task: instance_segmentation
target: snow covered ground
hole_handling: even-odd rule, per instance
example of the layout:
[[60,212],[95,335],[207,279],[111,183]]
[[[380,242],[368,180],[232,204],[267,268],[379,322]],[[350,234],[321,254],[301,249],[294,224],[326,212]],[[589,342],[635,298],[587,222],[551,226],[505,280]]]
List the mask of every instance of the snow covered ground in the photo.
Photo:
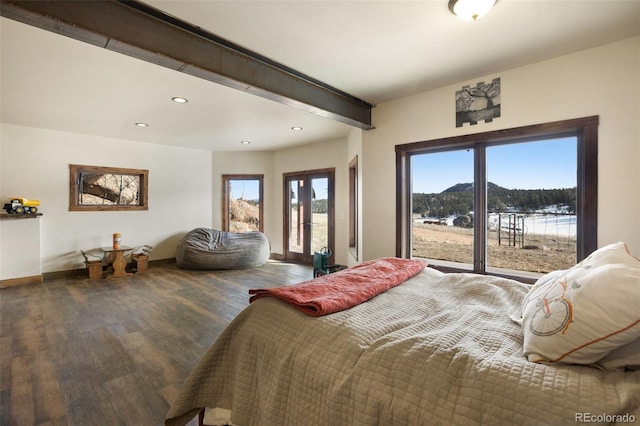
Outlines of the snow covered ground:
[[[516,215],[519,217],[516,221],[518,229],[522,228],[522,224],[524,224],[524,234],[528,235],[532,234],[568,237],[576,237],[576,232],[577,216],[573,215],[562,215],[537,213],[529,215]],[[498,225],[498,214],[489,214],[489,225],[490,229],[497,229]],[[502,226],[504,230],[508,225],[508,218],[503,213],[502,220]]]
[[[512,214],[512,221],[515,221],[519,233],[523,227],[525,235],[545,235],[563,237],[576,237],[576,232],[577,216],[573,215],[563,214],[545,213],[541,212],[532,214]],[[490,213],[488,221],[489,229],[497,230],[499,222],[499,214],[495,213]],[[435,223],[440,220],[437,218],[414,218],[415,222],[420,223]],[[501,223],[502,229],[507,229],[509,221],[508,214],[503,213]],[[453,221],[456,216],[451,216],[445,219],[447,226],[453,226]]]

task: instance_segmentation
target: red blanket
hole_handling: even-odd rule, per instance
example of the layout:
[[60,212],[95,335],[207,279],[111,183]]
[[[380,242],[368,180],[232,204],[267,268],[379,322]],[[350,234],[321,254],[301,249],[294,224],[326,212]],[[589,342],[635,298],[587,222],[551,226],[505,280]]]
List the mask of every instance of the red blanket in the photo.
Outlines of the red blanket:
[[294,285],[263,289],[249,289],[251,303],[263,297],[276,297],[288,303],[302,312],[311,316],[321,316],[345,310],[364,302],[414,276],[427,266],[426,262],[417,260],[388,257],[365,262],[356,266],[311,280]]

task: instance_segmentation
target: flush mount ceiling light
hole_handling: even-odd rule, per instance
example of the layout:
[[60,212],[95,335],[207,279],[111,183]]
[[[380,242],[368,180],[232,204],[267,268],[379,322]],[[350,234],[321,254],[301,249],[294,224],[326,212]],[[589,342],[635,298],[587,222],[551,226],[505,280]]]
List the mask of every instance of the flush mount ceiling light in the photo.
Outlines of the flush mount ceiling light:
[[246,145],[249,145],[251,142],[247,140],[243,140],[239,143]]
[[141,127],[146,127],[150,126],[146,123],[140,122],[135,123],[136,126]]
[[295,131],[299,131],[303,129],[303,128],[299,126],[295,126],[290,128]]
[[188,101],[188,99],[180,97],[172,97],[171,100],[177,103],[187,103]]
[[499,0],[449,0],[448,7],[453,14],[464,20],[470,21],[474,21],[480,18],[489,12],[497,2]]

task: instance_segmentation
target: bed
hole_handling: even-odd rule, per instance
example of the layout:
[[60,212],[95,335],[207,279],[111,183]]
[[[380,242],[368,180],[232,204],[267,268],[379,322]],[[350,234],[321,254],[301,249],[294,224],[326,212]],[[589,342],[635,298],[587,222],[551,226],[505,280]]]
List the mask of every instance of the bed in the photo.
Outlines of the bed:
[[[623,260],[631,266],[624,271],[632,292],[615,301],[620,310],[636,319],[621,326],[621,318],[614,318],[619,331],[573,351],[564,350],[562,360],[552,359],[556,354],[545,354],[536,338],[542,338],[543,325],[532,326],[540,309],[566,304],[572,308],[569,328],[546,335],[565,339],[583,321],[585,302],[573,296],[590,288],[590,274],[597,270],[591,257],[581,265],[545,276],[534,287],[503,278],[460,273],[444,274],[423,264],[414,275],[353,301],[353,307],[334,305],[340,299],[334,294],[319,299],[320,303],[300,303],[286,288],[282,294],[253,291],[251,304],[231,322],[190,374],[167,415],[165,425],[183,425],[199,413],[204,413],[204,424],[261,425],[456,425],[481,424],[555,425],[580,423],[605,424],[640,421],[640,373],[637,369],[640,307],[640,262],[632,257]],[[385,257],[355,267],[319,278],[301,287],[322,283],[331,287],[332,280],[345,281],[351,275],[393,259]],[[621,349],[622,357],[609,364],[599,364],[600,359]],[[574,283],[557,296],[552,288],[566,281]]]

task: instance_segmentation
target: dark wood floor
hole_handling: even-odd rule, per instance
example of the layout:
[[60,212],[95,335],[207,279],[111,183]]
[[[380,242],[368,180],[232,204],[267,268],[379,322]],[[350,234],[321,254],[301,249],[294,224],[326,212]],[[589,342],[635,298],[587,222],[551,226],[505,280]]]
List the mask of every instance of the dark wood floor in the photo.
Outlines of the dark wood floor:
[[80,278],[64,278],[46,281],[41,284],[0,289],[0,425],[161,425],[172,401],[189,372],[226,325],[248,304],[248,289],[296,283],[312,278],[312,267],[278,262],[270,262],[262,267],[243,271],[184,271],[172,264],[152,265],[147,272],[124,278],[96,280]]

